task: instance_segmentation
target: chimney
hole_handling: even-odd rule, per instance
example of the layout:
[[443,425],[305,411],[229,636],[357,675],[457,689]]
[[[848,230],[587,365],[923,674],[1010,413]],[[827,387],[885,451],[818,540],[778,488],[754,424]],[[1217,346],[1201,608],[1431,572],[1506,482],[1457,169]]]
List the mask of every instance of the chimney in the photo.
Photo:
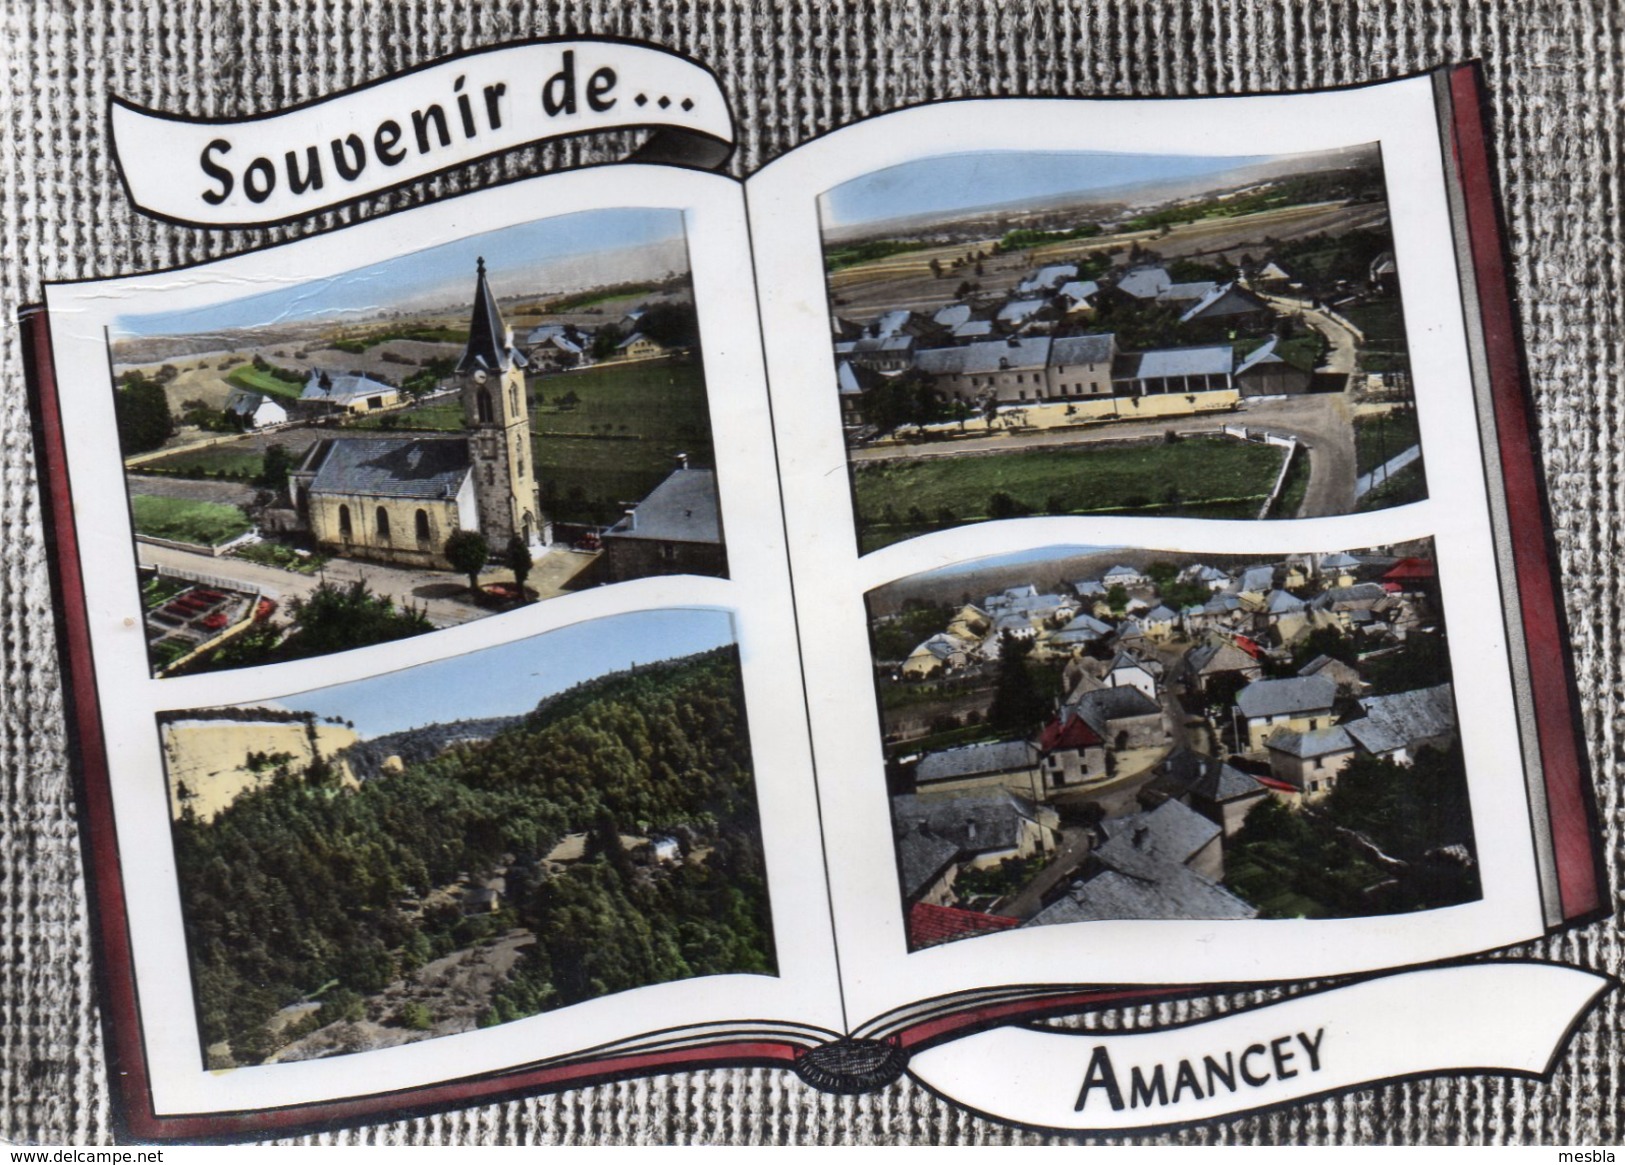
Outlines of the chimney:
[[634,506],[625,510],[625,516],[622,524],[625,530],[631,531],[636,529],[636,510]]
[[680,452],[675,455],[679,470],[687,470],[689,466],[689,455],[685,452]]

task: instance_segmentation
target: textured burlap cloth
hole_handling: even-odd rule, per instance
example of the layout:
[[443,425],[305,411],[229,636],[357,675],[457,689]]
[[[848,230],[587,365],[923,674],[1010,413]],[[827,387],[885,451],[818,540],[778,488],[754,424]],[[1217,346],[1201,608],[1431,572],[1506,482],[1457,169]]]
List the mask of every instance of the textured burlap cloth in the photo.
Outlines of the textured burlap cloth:
[[[111,94],[186,116],[241,116],[316,97],[450,52],[530,35],[605,34],[642,38],[692,56],[717,72],[740,120],[739,174],[844,121],[930,99],[980,95],[1115,95],[1239,93],[1365,82],[1477,57],[1485,63],[1516,281],[1589,745],[1604,828],[1613,919],[1521,951],[1619,974],[1622,960],[1621,645],[1625,398],[1620,169],[1625,20],[1615,0],[1424,0],[1088,3],[890,2],[447,2],[115,0],[51,3],[5,0],[0,35],[0,263],[4,319],[40,296],[41,281],[103,276],[212,258],[545,167],[586,160],[585,147],[533,150],[283,230],[205,231],[172,227],[133,212],[117,183],[104,116]],[[64,732],[41,521],[17,333],[8,326],[0,353],[0,567],[0,1137],[14,1141],[95,1144],[111,1139],[110,1098]],[[843,1099],[812,1092],[787,1072],[747,1069],[661,1076],[307,1138],[310,1143],[1012,1143],[1046,1138],[970,1116],[905,1081],[877,1095]],[[1560,1143],[1620,1146],[1625,1125],[1625,1012],[1616,993],[1584,1022],[1548,1084],[1477,1076],[1398,1084],[1150,1138],[1165,1143]],[[1174,1008],[1104,1017],[1109,1026],[1130,1026],[1192,1013]]]

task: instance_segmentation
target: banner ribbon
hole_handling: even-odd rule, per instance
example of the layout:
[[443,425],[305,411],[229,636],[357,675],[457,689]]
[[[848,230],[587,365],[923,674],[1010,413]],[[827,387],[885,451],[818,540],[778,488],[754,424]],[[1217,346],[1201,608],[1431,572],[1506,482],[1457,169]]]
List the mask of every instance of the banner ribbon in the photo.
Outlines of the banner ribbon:
[[713,168],[729,156],[734,138],[732,118],[715,76],[691,60],[651,46],[613,40],[576,39],[528,42],[465,53],[280,112],[236,120],[187,119],[148,110],[114,97],[109,116],[115,156],[129,196],[138,209],[171,221],[200,226],[250,226],[289,221],[505,151],[554,138],[620,129],[658,127],[660,131],[630,159]]
[[1460,1072],[1545,1076],[1582,1015],[1615,983],[1611,978],[1554,963],[1492,962],[1392,973],[1203,1021],[1143,1032],[1091,1032],[999,1027],[914,1054],[909,1071],[931,1089],[970,1109],[1029,1126],[1082,1131],[1111,1131],[1201,1121],[1399,1078]]

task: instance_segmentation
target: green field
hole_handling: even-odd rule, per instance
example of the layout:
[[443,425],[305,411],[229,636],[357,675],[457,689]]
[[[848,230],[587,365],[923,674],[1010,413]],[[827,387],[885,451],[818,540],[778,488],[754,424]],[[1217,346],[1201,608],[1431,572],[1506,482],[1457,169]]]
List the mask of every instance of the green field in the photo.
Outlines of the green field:
[[346,421],[344,427],[354,429],[376,429],[388,431],[431,431],[438,432],[459,431],[463,429],[463,406],[458,400],[442,399],[402,410],[363,415]]
[[1398,299],[1385,299],[1344,309],[1343,314],[1365,333],[1365,341],[1360,348],[1360,367],[1368,372],[1404,371],[1410,368],[1402,308]]
[[1006,516],[1016,516],[994,499],[1000,493],[1031,514],[1128,514],[1252,518],[1267,495],[1281,466],[1283,451],[1277,447],[1224,440],[1188,439],[1172,444],[1157,443],[1122,447],[1090,447],[859,463],[854,478],[863,552],[933,530],[988,520],[1001,508]]
[[[700,363],[685,359],[598,365],[584,370],[554,374],[531,379],[533,452],[545,512],[556,521],[605,523],[619,517],[627,504],[641,500],[676,467],[675,454],[685,451],[694,465],[711,467],[713,460],[705,382]],[[347,427],[395,430],[459,431],[463,428],[461,403],[442,400],[394,413],[361,418]],[[559,404],[571,392],[578,398],[574,405]]]
[[248,531],[251,525],[238,507],[203,501],[135,495],[132,499],[135,531],[139,534],[208,546],[216,545]]
[[192,478],[218,477],[249,481],[257,477],[263,470],[263,455],[261,450],[243,447],[235,442],[189,450],[143,464],[137,468],[136,472]]
[[287,399],[297,399],[303,391],[303,385],[285,380],[255,367],[251,364],[243,364],[232,370],[226,377],[226,382],[236,387],[261,392]]
[[1424,499],[1428,496],[1423,459],[1419,459],[1394,474],[1358,501],[1356,512],[1368,512],[1406,504]]
[[1410,447],[1419,443],[1419,425],[1415,412],[1397,409],[1383,415],[1370,415],[1357,417],[1354,422],[1358,474],[1365,474]]

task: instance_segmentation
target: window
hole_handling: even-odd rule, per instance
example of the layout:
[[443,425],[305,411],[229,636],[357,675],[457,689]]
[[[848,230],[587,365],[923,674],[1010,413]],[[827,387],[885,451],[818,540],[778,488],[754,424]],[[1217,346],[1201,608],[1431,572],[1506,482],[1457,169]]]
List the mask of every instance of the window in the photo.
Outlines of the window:
[[426,548],[430,546],[432,537],[429,517],[426,511],[422,509],[418,509],[415,516],[416,538],[420,548]]
[[341,542],[350,543],[353,539],[353,530],[349,506],[340,504],[338,514],[339,530]]
[[490,423],[493,418],[492,404],[489,392],[482,387],[476,396],[477,420],[481,423]]
[[391,539],[389,517],[386,507],[379,506],[376,511],[376,533],[379,543],[389,543]]
[[510,385],[510,410],[516,417],[519,412],[519,402],[517,385]]

